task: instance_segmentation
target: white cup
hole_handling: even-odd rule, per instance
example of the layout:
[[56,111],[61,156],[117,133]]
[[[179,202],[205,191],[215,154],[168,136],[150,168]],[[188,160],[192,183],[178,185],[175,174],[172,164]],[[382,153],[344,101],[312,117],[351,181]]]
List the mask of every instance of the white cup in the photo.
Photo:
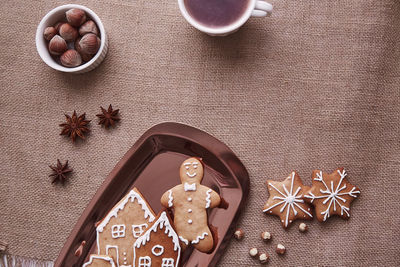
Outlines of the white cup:
[[[99,17],[90,9],[86,7],[81,5],[71,4],[67,4],[55,8],[48,13],[43,18],[39,24],[36,33],[36,44],[37,50],[40,56],[45,63],[52,68],[59,71],[78,74],[90,71],[97,67],[102,62],[106,55],[108,50],[108,45],[107,36],[103,25]],[[63,66],[56,62],[49,52],[47,42],[43,36],[44,29],[49,26],[52,26],[58,22],[65,18],[65,12],[72,8],[76,8],[81,9],[85,11],[87,16],[93,20],[96,24],[99,29],[100,33],[100,46],[99,50],[93,58],[89,61],[77,67],[69,68]]]
[[196,21],[189,13],[185,6],[184,0],[178,0],[179,7],[182,14],[187,21],[194,27],[203,32],[213,36],[225,36],[235,32],[251,17],[264,17],[272,13],[273,7],[272,5],[264,1],[258,0],[249,0],[249,4],[246,10],[239,19],[233,23],[229,25],[221,27],[208,27]]

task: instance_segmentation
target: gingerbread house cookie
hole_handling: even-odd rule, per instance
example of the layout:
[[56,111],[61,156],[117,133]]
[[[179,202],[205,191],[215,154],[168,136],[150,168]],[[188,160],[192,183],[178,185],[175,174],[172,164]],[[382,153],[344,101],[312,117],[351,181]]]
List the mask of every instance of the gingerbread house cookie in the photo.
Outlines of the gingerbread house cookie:
[[155,214],[138,190],[134,187],[122,200],[118,202],[102,221],[99,224],[96,229],[97,235],[97,246],[99,255],[107,255],[111,257],[117,267],[128,266],[133,267],[133,245],[139,236],[143,234],[150,224],[155,218]]
[[83,267],[115,267],[115,264],[112,258],[108,256],[104,255],[90,255],[89,261],[82,266]]
[[179,267],[179,262],[181,250],[179,238],[172,225],[169,217],[166,211],[162,211],[158,216],[155,221],[136,241],[134,245],[134,266],[139,267],[149,267],[153,266],[170,267]]

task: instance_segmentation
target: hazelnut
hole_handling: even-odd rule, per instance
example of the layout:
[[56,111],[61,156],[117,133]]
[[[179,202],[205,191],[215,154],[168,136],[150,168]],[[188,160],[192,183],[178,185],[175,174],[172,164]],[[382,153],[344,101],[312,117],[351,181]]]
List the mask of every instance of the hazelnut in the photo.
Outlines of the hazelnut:
[[300,232],[304,232],[308,231],[308,227],[305,223],[301,223],[299,226],[299,230]]
[[74,8],[75,9],[71,9],[66,12],[66,16],[67,20],[71,26],[78,27],[83,24],[86,20],[86,15],[84,11],[80,9]]
[[278,244],[276,248],[276,253],[277,253],[281,255],[285,254],[286,249],[285,248],[282,244]]
[[80,26],[79,30],[79,34],[82,36],[83,36],[88,33],[92,33],[98,36],[99,35],[99,31],[94,21],[90,20],[89,20],[84,23],[84,24]]
[[43,34],[44,38],[48,41],[49,41],[57,34],[57,30],[53,27],[46,27]]
[[66,67],[76,67],[82,64],[82,60],[81,55],[75,50],[72,49],[68,50],[64,53],[61,55],[60,60],[62,65]]
[[261,233],[261,238],[265,241],[269,241],[272,237],[270,233],[268,232],[265,232]]
[[93,57],[95,55],[91,55],[83,53],[81,48],[79,44],[79,43],[81,39],[81,37],[79,37],[75,42],[74,46],[77,51],[81,56],[83,61],[86,62],[90,61]]
[[263,253],[259,255],[259,260],[261,264],[266,264],[269,260],[269,255],[265,253]]
[[96,54],[99,49],[100,45],[100,38],[98,38],[95,34],[91,33],[88,33],[82,37],[79,43],[81,51],[86,54],[92,55]]
[[58,35],[56,35],[50,40],[49,45],[49,52],[53,55],[60,55],[66,51],[67,49],[67,44],[65,40],[61,37]]
[[68,42],[72,42],[76,40],[78,36],[78,32],[77,29],[76,29],[67,23],[65,23],[60,26],[59,31],[60,36],[66,40]]
[[251,257],[256,257],[258,255],[258,251],[257,248],[254,248],[250,249],[249,253]]
[[59,30],[62,24],[64,24],[64,22],[57,22],[54,26],[55,30],[56,28],[57,33],[59,33]]
[[242,240],[244,237],[244,231],[241,229],[237,229],[234,234],[234,237],[238,240]]

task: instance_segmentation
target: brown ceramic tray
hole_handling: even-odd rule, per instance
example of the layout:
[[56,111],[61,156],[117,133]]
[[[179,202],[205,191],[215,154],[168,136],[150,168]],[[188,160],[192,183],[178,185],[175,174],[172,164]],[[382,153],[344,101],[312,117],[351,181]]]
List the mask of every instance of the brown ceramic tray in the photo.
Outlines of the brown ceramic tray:
[[[209,211],[209,223],[217,228],[218,234],[218,242],[212,254],[205,254],[195,250],[187,249],[182,256],[181,266],[192,267],[215,266],[230,241],[239,215],[244,206],[249,190],[249,179],[247,171],[241,162],[227,146],[215,138],[204,132],[186,125],[175,123],[162,123],[151,128],[137,141],[114,168],[100,187],[79,219],[56,260],[55,266],[81,266],[91,253],[95,253],[96,241],[95,223],[103,218],[114,205],[133,187],[137,187],[157,214],[161,210],[160,198],[163,193],[180,182],[179,177],[179,166],[189,156],[202,157],[205,167],[204,179],[202,183],[218,192],[229,204],[228,209],[215,208]],[[75,256],[75,252],[81,246],[80,256]],[[82,241],[86,242],[82,248]]]

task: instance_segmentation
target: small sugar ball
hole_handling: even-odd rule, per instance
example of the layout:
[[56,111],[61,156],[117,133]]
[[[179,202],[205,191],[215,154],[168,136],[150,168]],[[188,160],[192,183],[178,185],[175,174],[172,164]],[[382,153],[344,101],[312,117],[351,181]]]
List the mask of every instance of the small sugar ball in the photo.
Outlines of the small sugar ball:
[[249,253],[251,257],[256,257],[258,255],[258,251],[257,248],[254,248],[250,249]]

